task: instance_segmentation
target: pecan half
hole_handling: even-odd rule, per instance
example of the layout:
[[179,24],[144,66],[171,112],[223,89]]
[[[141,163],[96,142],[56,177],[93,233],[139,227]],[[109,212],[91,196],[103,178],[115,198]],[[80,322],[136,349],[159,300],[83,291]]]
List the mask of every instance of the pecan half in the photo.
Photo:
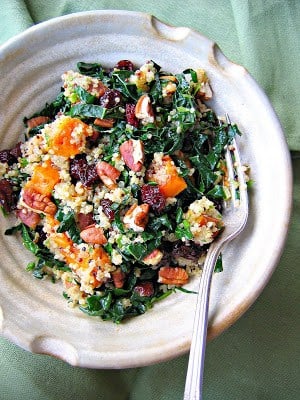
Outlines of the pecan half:
[[187,283],[189,278],[187,273],[185,269],[180,267],[172,267],[166,266],[160,268],[158,276],[158,282],[160,283],[181,286]]
[[117,268],[116,270],[111,273],[114,285],[117,288],[122,288],[124,285],[126,276],[124,272],[120,269],[122,268]]
[[163,257],[163,252],[158,249],[154,249],[152,252],[142,259],[143,263],[147,265],[155,266],[159,264]]
[[113,127],[115,120],[116,119],[110,118],[102,119],[100,118],[96,118],[94,121],[94,125],[106,128],[109,128]]
[[143,232],[148,222],[148,217],[150,206],[147,204],[140,204],[142,205],[133,204],[126,213],[124,217],[123,221],[125,225],[128,229],[131,229],[137,232]]
[[26,208],[25,206],[24,208],[18,209],[16,212],[17,217],[26,225],[30,228],[35,229],[36,227],[39,223],[41,219],[40,215],[36,212]]
[[101,227],[98,227],[94,224],[92,224],[87,227],[80,232],[80,236],[86,243],[93,244],[103,244],[107,243],[107,240]]
[[132,171],[137,172],[141,171],[144,161],[144,146],[142,141],[140,140],[139,140],[130,139],[122,143],[119,149],[122,157],[125,163]]
[[39,213],[43,213],[51,215],[55,215],[57,208],[56,206],[50,199],[47,195],[39,193],[30,188],[25,188],[23,191],[22,196],[23,202],[33,211],[35,211]]
[[146,94],[143,94],[138,100],[135,109],[135,114],[136,118],[142,120],[143,123],[153,123],[154,121],[154,112],[152,106],[150,97]]
[[96,166],[96,170],[98,175],[102,181],[109,189],[113,189],[117,187],[117,186],[116,182],[120,175],[120,171],[116,168],[110,164],[104,161],[99,161]]
[[50,120],[50,118],[46,116],[35,116],[37,117],[33,117],[27,120],[26,123],[29,130],[40,125],[42,125],[46,123]]

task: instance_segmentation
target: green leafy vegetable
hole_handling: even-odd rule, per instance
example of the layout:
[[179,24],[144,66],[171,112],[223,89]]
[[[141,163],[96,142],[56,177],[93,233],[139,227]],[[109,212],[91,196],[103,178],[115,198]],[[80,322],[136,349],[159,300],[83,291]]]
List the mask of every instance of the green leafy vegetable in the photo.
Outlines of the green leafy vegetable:
[[98,105],[90,104],[83,104],[79,103],[74,105],[70,108],[69,115],[72,117],[79,116],[83,118],[87,118],[90,117],[103,119],[105,115],[106,111],[106,109]]
[[69,211],[68,213],[64,213],[63,209],[59,208],[56,214],[56,218],[60,223],[60,224],[57,229],[57,233],[67,232],[72,241],[76,243],[81,243],[82,241],[80,237],[80,231],[78,227],[75,219],[75,215],[73,211]]
[[[208,245],[200,246],[194,230],[198,223],[189,219],[187,211],[193,212],[191,204],[205,196],[214,203],[215,209],[222,211],[221,200],[228,200],[230,193],[225,183],[226,167],[224,159],[224,147],[230,143],[233,137],[240,134],[237,126],[220,123],[215,113],[203,103],[203,99],[198,91],[201,85],[197,70],[190,68],[176,75],[161,70],[160,66],[154,62],[149,62],[139,69],[133,70],[120,67],[106,69],[99,63],[78,62],[77,66],[80,74],[72,74],[69,86],[64,85],[56,98],[39,112],[24,120],[25,125],[34,116],[46,116],[45,123],[50,124],[62,115],[81,119],[90,126],[93,135],[87,137],[78,153],[65,160],[65,167],[60,173],[61,183],[71,188],[70,200],[65,200],[56,186],[47,198],[57,206],[52,229],[55,235],[66,236],[72,243],[70,249],[74,262],[72,269],[62,260],[69,259],[60,248],[55,248],[55,255],[49,250],[54,247],[48,232],[47,215],[39,214],[40,221],[34,230],[22,223],[5,231],[6,235],[20,234],[25,247],[34,255],[35,261],[29,262],[26,269],[39,279],[49,274],[55,282],[58,270],[66,272],[67,277],[83,296],[80,302],[80,309],[89,315],[119,323],[127,318],[143,314],[157,303],[176,291],[196,293],[182,287],[174,287],[166,291],[161,284],[160,267],[165,266],[178,267],[178,260],[189,252],[195,253],[195,265],[199,254],[205,254]],[[30,160],[24,152],[7,174],[14,194],[17,198],[31,177]],[[168,154],[176,174],[185,181],[184,188],[174,197],[167,196],[163,189],[165,179],[167,184],[172,173],[160,165],[161,170],[155,171],[155,161]],[[141,227],[134,221],[133,225],[124,223],[124,217],[132,205],[146,203],[149,207],[149,212],[143,216],[145,224]],[[119,170],[117,179],[113,178],[111,187],[98,175],[97,166],[100,160]],[[100,80],[111,98],[105,108],[99,94],[93,95],[89,85],[89,77]],[[51,148],[51,135],[44,123],[26,130],[26,138],[39,134]],[[137,102],[143,94],[149,96],[149,106],[155,118],[142,118],[137,111]],[[91,237],[84,242],[80,235],[79,222],[82,230],[82,222],[79,215],[86,213],[86,224],[92,224]],[[125,142],[140,141],[141,154],[121,152],[120,146]],[[37,166],[47,158],[60,170],[60,159],[50,151],[45,155],[43,147]],[[142,158],[143,168],[137,172],[130,165],[130,159]],[[114,121],[108,128],[97,125],[96,118],[110,118]],[[92,183],[88,188],[78,172],[87,172]],[[222,256],[217,259],[215,272],[223,271]],[[73,301],[72,292],[66,285],[64,297]],[[103,234],[107,242],[103,244],[97,235]],[[70,144],[78,138],[71,132]],[[106,254],[101,258],[102,247]],[[118,273],[122,280],[117,283]]]
[[190,229],[190,225],[188,221],[187,220],[183,220],[179,225],[177,225],[175,232],[176,237],[179,239],[185,239],[189,240],[193,239],[193,235]]
[[104,75],[104,71],[102,65],[98,63],[94,63],[78,62],[77,65],[77,67],[80,73],[85,75],[93,77],[98,78],[101,80],[103,79]]

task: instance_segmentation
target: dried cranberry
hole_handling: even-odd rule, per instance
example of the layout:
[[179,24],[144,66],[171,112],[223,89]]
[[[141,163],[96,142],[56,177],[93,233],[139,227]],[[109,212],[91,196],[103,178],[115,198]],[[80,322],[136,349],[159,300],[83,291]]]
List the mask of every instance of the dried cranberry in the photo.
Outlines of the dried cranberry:
[[82,182],[84,186],[90,187],[91,186],[98,181],[99,181],[99,177],[96,170],[96,166],[94,165],[88,165],[86,170],[84,174],[81,178],[81,182]]
[[154,290],[152,282],[146,281],[139,284],[134,287],[134,291],[140,295],[138,296],[145,297],[149,297],[153,295],[154,294]]
[[125,107],[125,111],[126,119],[128,123],[129,124],[135,127],[138,127],[139,122],[135,115],[135,104],[133,104],[127,103]]
[[100,203],[100,204],[102,207],[104,213],[108,218],[108,219],[112,221],[114,219],[115,215],[115,214],[112,208],[111,209],[112,201],[108,199],[102,199]]
[[141,187],[141,198],[143,203],[149,204],[154,212],[159,213],[165,208],[166,204],[166,200],[159,187],[160,186],[155,186],[148,184],[146,184]]
[[93,131],[92,135],[87,138],[88,139],[88,143],[92,146],[94,145],[95,146],[99,138],[100,134],[100,132],[95,129],[93,129]]
[[100,105],[105,108],[109,108],[107,109],[113,108],[119,105],[120,105],[122,99],[122,95],[120,91],[113,89],[108,89],[100,99]]
[[23,143],[19,142],[18,142],[15,147],[10,150],[10,154],[14,157],[15,157],[16,160],[20,157],[22,156],[21,148],[21,144]]
[[127,70],[132,71],[134,70],[134,66],[132,62],[129,60],[121,60],[116,64],[115,68],[122,70]]
[[5,163],[9,163],[7,164],[12,165],[13,163],[17,162],[18,157],[22,156],[21,155],[21,148],[20,150],[21,143],[18,143],[15,147],[11,149],[7,149],[0,151],[0,162]]
[[93,217],[93,213],[91,212],[86,214],[82,213],[78,213],[77,217],[78,221],[78,223],[80,231],[84,230],[84,229],[90,225],[91,225],[95,222]]
[[4,150],[0,151],[0,162],[4,163],[8,163],[10,165],[14,163],[15,161],[15,157],[11,155],[10,151],[8,150]]
[[99,181],[99,177],[96,170],[96,166],[93,164],[88,164],[86,158],[82,155],[78,155],[80,156],[76,156],[72,161],[71,159],[70,168],[70,174],[72,178],[76,180],[80,180],[84,186],[89,187],[90,187],[95,183]]
[[8,213],[12,211],[15,208],[16,204],[16,197],[14,193],[12,185],[8,180],[4,179],[0,180],[0,206],[3,207],[4,211]]
[[176,242],[176,243],[172,251],[172,255],[175,259],[179,257],[195,262],[197,262],[199,258],[205,251],[202,247],[193,244],[187,245],[181,242]]
[[85,168],[87,164],[86,159],[80,156],[75,156],[75,158],[70,161],[70,174],[73,179],[79,180],[80,178],[80,171]]

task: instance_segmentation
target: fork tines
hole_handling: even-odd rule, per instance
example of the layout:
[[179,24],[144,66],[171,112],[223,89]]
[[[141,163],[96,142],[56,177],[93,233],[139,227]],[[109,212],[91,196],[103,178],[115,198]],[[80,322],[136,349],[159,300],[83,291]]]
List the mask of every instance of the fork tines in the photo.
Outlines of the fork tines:
[[[231,198],[235,207],[239,206],[241,201],[247,201],[247,188],[243,166],[241,162],[240,156],[236,140],[233,138],[230,144],[227,145],[225,149],[225,156],[226,164],[228,175],[228,182],[229,180]],[[231,127],[231,121],[228,114],[225,114],[227,125]]]

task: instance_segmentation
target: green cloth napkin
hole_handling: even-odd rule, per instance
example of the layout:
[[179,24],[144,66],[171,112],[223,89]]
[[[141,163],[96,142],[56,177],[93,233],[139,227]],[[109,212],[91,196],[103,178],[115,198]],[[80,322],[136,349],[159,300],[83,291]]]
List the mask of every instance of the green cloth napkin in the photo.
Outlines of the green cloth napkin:
[[[290,229],[285,249],[278,266],[264,292],[248,312],[231,328],[208,345],[205,368],[204,400],[294,400],[300,398],[299,369],[300,352],[299,347],[300,320],[299,316],[300,202],[300,121],[298,116],[300,109],[299,91],[300,73],[300,2],[295,0],[187,0],[183,2],[168,0],[153,2],[142,0],[123,1],[77,0],[0,0],[0,43],[36,23],[67,13],[96,9],[123,9],[147,12],[172,25],[191,27],[216,41],[229,59],[245,66],[266,92],[280,117],[293,158],[294,180],[294,206]],[[0,338],[0,400],[75,400],[79,399],[128,400],[182,400],[188,355],[167,362],[147,367],[123,370],[99,370],[76,368],[48,356],[31,354]]]

